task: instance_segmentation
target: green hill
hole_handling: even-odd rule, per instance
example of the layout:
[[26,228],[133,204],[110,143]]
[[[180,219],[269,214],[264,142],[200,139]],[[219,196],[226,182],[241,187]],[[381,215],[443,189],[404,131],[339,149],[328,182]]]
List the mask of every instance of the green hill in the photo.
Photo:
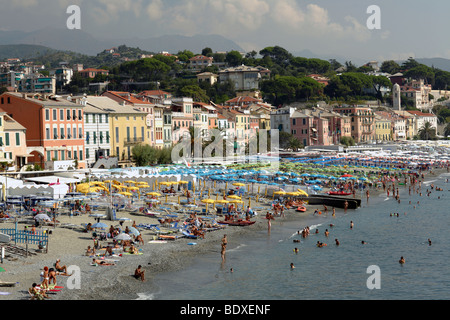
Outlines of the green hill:
[[52,53],[57,51],[57,50],[47,47],[41,45],[19,44],[15,44],[11,45],[0,45],[0,60],[3,60],[7,58],[18,58],[22,60],[25,60]]

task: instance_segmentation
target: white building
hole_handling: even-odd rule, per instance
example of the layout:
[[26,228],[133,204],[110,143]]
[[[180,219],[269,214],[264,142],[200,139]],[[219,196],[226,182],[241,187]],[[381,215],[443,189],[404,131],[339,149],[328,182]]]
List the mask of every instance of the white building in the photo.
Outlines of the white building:
[[108,112],[101,108],[97,107],[98,99],[103,100],[105,97],[88,96],[80,102],[84,105],[84,126],[85,148],[85,158],[88,166],[93,165],[100,157],[107,157],[111,155],[110,146],[110,131],[109,116]]

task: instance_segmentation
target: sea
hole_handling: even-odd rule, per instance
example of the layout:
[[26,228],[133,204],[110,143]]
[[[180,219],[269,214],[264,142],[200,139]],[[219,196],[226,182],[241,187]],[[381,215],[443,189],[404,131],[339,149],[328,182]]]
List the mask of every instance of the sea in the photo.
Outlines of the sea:
[[[408,186],[399,186],[400,203],[385,193],[370,197],[368,201],[363,194],[361,207],[355,210],[337,209],[334,217],[330,213],[297,218],[290,222],[278,217],[272,224],[271,230],[262,230],[250,238],[244,236],[234,241],[239,243],[227,249],[225,262],[222,262],[219,252],[199,256],[193,264],[188,264],[184,270],[158,274],[152,282],[152,291],[138,293],[139,299],[156,300],[225,300],[230,301],[259,300],[450,300],[450,243],[448,233],[450,229],[450,173],[444,173],[421,184],[421,194],[412,192],[409,196]],[[311,231],[309,236],[302,238],[298,232],[308,225]],[[317,241],[327,244],[317,248]],[[404,265],[398,262],[402,256],[405,260]],[[327,228],[330,235],[323,234]],[[436,192],[436,187],[444,190]],[[336,246],[335,238],[340,242]],[[296,268],[291,268],[291,262]]]

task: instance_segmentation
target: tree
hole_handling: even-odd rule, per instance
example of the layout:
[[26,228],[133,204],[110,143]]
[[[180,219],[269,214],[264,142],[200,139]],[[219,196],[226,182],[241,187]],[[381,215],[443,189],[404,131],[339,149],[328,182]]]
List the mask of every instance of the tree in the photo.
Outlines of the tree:
[[226,54],[225,61],[231,66],[237,66],[241,64],[242,62],[243,57],[242,56],[238,51],[234,50],[232,50]]
[[383,62],[380,68],[380,71],[390,74],[394,74],[399,72],[401,69],[400,65],[394,61],[392,60],[388,60]]
[[158,149],[154,148],[149,145],[145,144],[146,145],[137,145],[132,148],[132,157],[135,162],[137,166],[146,166],[157,162],[157,155]]
[[353,138],[354,137],[350,137],[344,136],[340,138],[340,143],[346,146],[346,147],[350,146],[354,146],[355,144],[355,142]]
[[418,135],[421,140],[435,140],[436,138],[436,128],[433,128],[430,122],[425,122],[425,123],[421,129],[419,130]]
[[182,87],[179,92],[180,92],[180,96],[189,97],[193,98],[194,101],[201,102],[209,102],[210,98],[206,95],[206,91],[202,89],[199,85],[188,85],[183,87]]
[[207,56],[209,57],[213,55],[213,52],[211,48],[207,47],[203,49],[201,53],[202,55]]
[[447,124],[444,130],[444,135],[445,137],[449,137],[450,135],[450,123],[447,123]]

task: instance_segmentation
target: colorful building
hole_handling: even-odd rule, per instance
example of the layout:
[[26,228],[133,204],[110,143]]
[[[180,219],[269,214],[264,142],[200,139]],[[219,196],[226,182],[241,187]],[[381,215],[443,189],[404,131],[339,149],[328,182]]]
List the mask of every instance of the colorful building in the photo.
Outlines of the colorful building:
[[44,169],[46,161],[61,160],[74,160],[77,164],[77,168],[86,168],[84,149],[84,118],[83,106],[54,96],[49,95],[17,93],[4,93],[0,98],[0,107],[4,110],[15,120],[23,126],[27,128],[26,137],[26,141],[29,152],[32,156],[28,162],[38,164]]

